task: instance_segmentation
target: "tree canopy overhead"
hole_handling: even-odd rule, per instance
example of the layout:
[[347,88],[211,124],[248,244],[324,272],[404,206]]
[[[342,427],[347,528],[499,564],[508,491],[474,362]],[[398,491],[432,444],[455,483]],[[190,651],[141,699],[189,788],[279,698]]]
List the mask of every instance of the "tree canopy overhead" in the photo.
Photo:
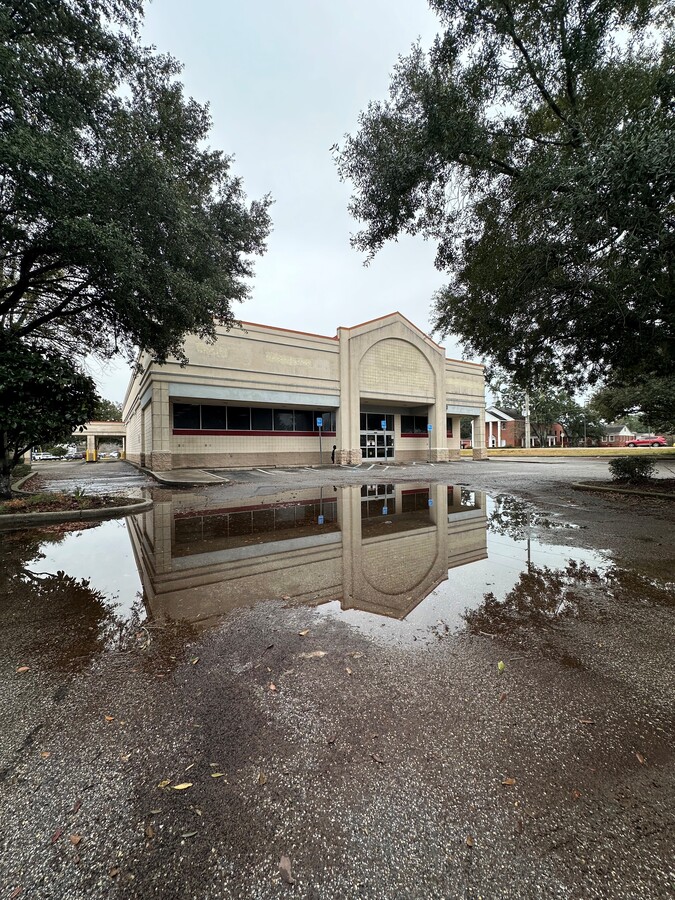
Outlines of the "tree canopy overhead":
[[355,186],[350,211],[365,226],[353,239],[354,246],[370,256],[403,233],[420,234],[438,243],[436,266],[448,273],[449,282],[435,297],[433,320],[440,332],[457,334],[471,351],[515,373],[523,384],[595,381],[602,377],[638,379],[672,375],[675,365],[675,300],[673,262],[675,251],[675,3],[635,0],[429,0],[443,27],[428,54],[417,45],[395,68],[388,101],[371,103],[337,158],[339,174]]
[[19,341],[80,357],[90,352],[106,358],[120,351],[131,357],[137,348],[148,350],[161,362],[170,354],[180,357],[183,339],[188,332],[212,337],[215,319],[229,325],[233,320],[233,303],[246,297],[252,269],[251,254],[262,253],[269,228],[269,197],[248,204],[239,179],[231,174],[231,157],[207,146],[210,124],[208,109],[183,95],[178,62],[141,45],[138,37],[142,0],[34,0],[30,3],[0,0],[0,349]]

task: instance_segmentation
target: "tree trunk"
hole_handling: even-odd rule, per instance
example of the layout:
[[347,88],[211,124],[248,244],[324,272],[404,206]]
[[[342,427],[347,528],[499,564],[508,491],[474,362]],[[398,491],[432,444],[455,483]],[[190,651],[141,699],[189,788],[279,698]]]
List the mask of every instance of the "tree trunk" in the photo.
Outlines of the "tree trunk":
[[4,465],[0,474],[0,499],[11,499],[12,494],[10,486],[10,471],[5,472]]
[[12,495],[10,484],[11,472],[13,467],[14,455],[9,451],[5,447],[4,433],[0,433],[0,447],[2,447],[2,454],[0,457],[0,499],[10,499]]

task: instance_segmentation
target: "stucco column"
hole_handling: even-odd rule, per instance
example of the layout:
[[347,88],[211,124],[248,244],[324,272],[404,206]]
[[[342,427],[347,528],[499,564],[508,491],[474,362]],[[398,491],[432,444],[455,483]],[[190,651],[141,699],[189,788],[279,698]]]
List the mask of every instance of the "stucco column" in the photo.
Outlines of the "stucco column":
[[337,498],[337,517],[342,539],[342,609],[354,608],[355,604],[354,596],[356,587],[361,580],[360,575],[362,568],[362,527],[360,490],[356,488],[348,488],[339,492]]
[[355,465],[361,463],[362,459],[360,447],[360,398],[358,386],[358,377],[357,364],[352,358],[349,333],[347,329],[338,328],[340,353],[340,406],[337,417],[336,452],[336,463],[343,465]]
[[161,382],[154,382],[152,388],[151,414],[152,418],[152,449],[149,468],[154,471],[165,471],[171,469],[171,447],[170,416],[168,385]]
[[86,439],[87,443],[86,448],[86,453],[85,457],[87,462],[96,462],[97,458],[96,437],[95,435],[87,435]]
[[439,388],[439,378],[436,379],[437,389],[437,394],[436,403],[428,408],[428,420],[433,426],[431,437],[431,451],[430,462],[444,462],[448,460],[447,420],[445,409],[445,385],[441,380]]
[[448,450],[448,460],[459,460],[461,457],[460,451],[461,445],[461,417],[457,416],[451,416],[452,430],[452,437],[447,438]]
[[481,409],[479,416],[473,417],[473,460],[488,460],[488,453],[485,444],[485,410]]

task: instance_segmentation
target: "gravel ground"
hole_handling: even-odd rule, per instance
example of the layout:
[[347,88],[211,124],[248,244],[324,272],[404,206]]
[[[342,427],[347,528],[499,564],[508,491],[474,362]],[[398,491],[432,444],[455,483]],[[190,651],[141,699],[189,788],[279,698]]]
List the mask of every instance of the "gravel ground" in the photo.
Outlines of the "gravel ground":
[[[612,578],[579,577],[567,595],[576,613],[550,621],[519,605],[511,617],[485,613],[458,634],[438,629],[432,640],[404,647],[358,632],[341,620],[276,600],[234,612],[219,628],[198,635],[187,626],[107,626],[107,642],[99,639],[105,616],[101,606],[57,605],[58,592],[35,594],[21,567],[45,534],[15,538],[17,545],[4,548],[1,594],[6,622],[0,637],[0,897],[322,898],[670,898],[675,887],[673,867],[673,588],[675,503],[574,491],[571,481],[605,477],[606,461],[562,459],[549,462],[516,460],[368,470],[273,470],[233,473],[233,484],[197,490],[215,506],[225,497],[255,497],[295,487],[379,481],[443,481],[526,498],[546,515],[561,516],[576,528],[556,531],[555,541],[605,552],[618,566]],[[125,462],[83,467],[71,462],[46,469],[54,483],[68,479],[108,493],[116,477],[125,484],[141,477]],[[279,869],[282,856],[290,860],[293,886]],[[531,585],[533,595],[555,588],[554,580]],[[673,461],[659,464],[661,477],[672,477]]]

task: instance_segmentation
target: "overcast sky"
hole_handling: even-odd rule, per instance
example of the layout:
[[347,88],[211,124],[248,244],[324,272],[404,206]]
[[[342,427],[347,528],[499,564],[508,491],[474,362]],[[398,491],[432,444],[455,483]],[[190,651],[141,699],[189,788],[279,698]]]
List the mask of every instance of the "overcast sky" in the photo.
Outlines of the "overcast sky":
[[[346,211],[351,187],[339,181],[329,148],[357,129],[357,117],[369,101],[386,97],[392,67],[418,37],[428,47],[437,31],[437,21],[424,0],[256,0],[250,3],[243,0],[154,0],[147,7],[143,40],[181,60],[186,93],[210,105],[213,122],[211,145],[235,156],[234,173],[242,176],[249,199],[271,192],[273,229],[265,256],[257,259],[251,300],[235,307],[235,315],[242,320],[332,335],[340,325],[349,326],[397,310],[428,332],[431,295],[445,280],[433,265],[435,246],[418,238],[407,238],[386,247],[367,268],[361,255],[350,247],[349,235],[358,228]],[[122,364],[91,367],[103,397],[121,402],[129,379],[128,369]],[[448,356],[460,356],[460,349],[453,340],[443,340]]]

